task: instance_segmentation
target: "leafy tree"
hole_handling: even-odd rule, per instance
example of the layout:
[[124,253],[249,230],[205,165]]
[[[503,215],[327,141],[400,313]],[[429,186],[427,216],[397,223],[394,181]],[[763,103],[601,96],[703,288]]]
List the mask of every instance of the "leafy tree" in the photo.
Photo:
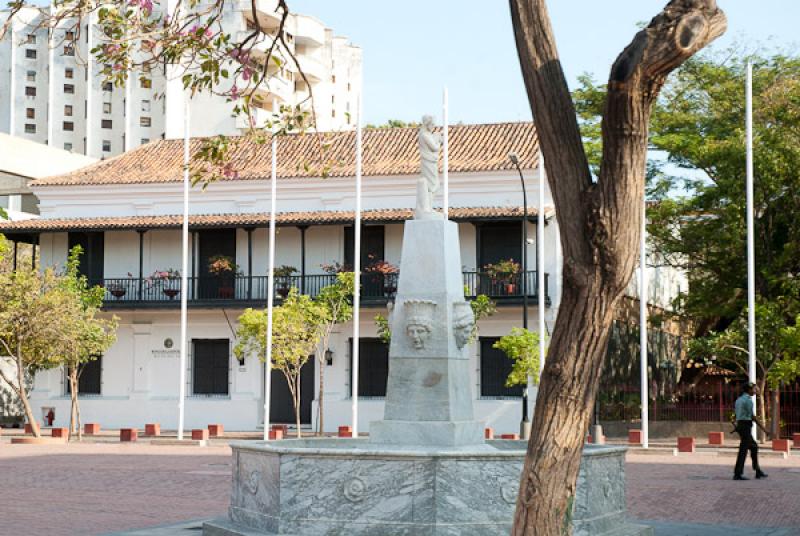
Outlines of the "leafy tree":
[[[0,377],[18,397],[23,407],[27,420],[32,424],[36,422],[28,399],[26,386],[37,371],[58,367],[64,364],[65,359],[78,345],[75,324],[83,316],[83,306],[72,291],[65,288],[64,279],[49,269],[42,273],[30,270],[19,270],[7,273],[0,273],[0,350],[14,363],[17,377],[13,378],[0,368]],[[39,436],[38,427],[34,427],[34,435]]]
[[502,337],[492,346],[504,352],[508,358],[514,361],[513,367],[504,384],[508,387],[519,385],[527,385],[529,376],[535,385],[539,384],[540,361],[539,356],[539,334],[523,328],[514,327],[509,334]]
[[[270,367],[280,370],[286,380],[292,397],[296,420],[298,438],[301,437],[300,409],[301,389],[300,379],[302,368],[314,355],[322,336],[319,320],[326,315],[322,307],[308,296],[299,294],[296,288],[292,288],[281,306],[273,308],[272,362]],[[239,326],[237,330],[238,343],[234,348],[235,355],[239,358],[255,353],[263,363],[266,347],[266,335],[267,311],[248,308],[239,318]]]
[[[745,60],[735,49],[724,54],[703,54],[683,64],[665,90],[654,113],[650,139],[652,147],[665,153],[668,164],[651,162],[650,196],[659,201],[648,209],[650,241],[665,264],[688,271],[690,284],[676,304],[682,313],[693,319],[696,327],[692,350],[696,358],[715,359],[718,365],[746,376],[748,358],[746,308],[746,218],[743,92],[747,59],[754,63],[756,212],[757,361],[759,384],[764,397],[766,387],[771,387],[773,433],[777,433],[779,417],[778,405],[780,382],[772,382],[776,370],[792,370],[790,351],[786,352],[781,334],[793,328],[800,305],[800,293],[796,282],[800,267],[800,224],[794,215],[800,208],[800,199],[795,193],[800,185],[796,167],[800,160],[800,82],[800,59],[782,54],[748,56]],[[597,143],[596,118],[600,112],[597,105],[607,90],[584,77],[581,88],[574,93],[587,146]],[[762,400],[757,409],[763,414],[768,407]]]
[[542,377],[524,466],[512,532],[513,536],[541,534],[552,535],[571,531],[571,513],[584,436],[589,424],[599,384],[614,311],[625,291],[636,266],[642,214],[640,209],[645,187],[649,121],[654,106],[669,74],[724,32],[728,23],[715,0],[673,0],[637,34],[612,65],[601,123],[602,151],[598,167],[591,169],[576,113],[559,57],[545,0],[510,0],[512,22],[523,78],[539,138],[561,231],[560,236],[564,259],[563,290],[560,310],[555,324]]
[[110,348],[116,340],[116,331],[118,324],[116,316],[108,320],[97,317],[102,306],[105,290],[99,286],[90,287],[87,278],[79,272],[81,246],[76,246],[70,251],[64,275],[60,279],[65,292],[70,293],[80,306],[74,313],[71,336],[67,341],[71,343],[64,357],[64,365],[67,371],[71,397],[70,430],[70,439],[75,433],[82,440],[82,429],[79,402],[79,380],[87,363],[95,360]]
[[316,354],[319,371],[319,384],[317,428],[320,435],[324,430],[324,373],[326,366],[326,352],[329,347],[329,340],[336,326],[351,320],[353,316],[353,309],[351,299],[354,292],[354,272],[338,272],[336,276],[336,281],[332,284],[323,288],[315,299],[320,315],[316,320],[320,334],[320,341],[316,349]]

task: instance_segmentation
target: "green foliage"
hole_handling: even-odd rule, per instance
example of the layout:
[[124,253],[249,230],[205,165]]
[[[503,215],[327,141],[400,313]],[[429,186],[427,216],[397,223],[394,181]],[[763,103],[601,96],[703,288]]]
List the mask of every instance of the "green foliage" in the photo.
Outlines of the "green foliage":
[[355,278],[353,272],[338,272],[334,283],[323,288],[314,300],[316,302],[322,315],[319,320],[323,325],[327,325],[331,329],[337,324],[345,323],[352,319],[353,313],[353,308],[351,300],[354,292],[354,286]]
[[[298,294],[297,289],[292,288],[282,305],[273,309],[272,353],[271,368],[279,370],[283,373],[292,396],[299,433],[300,407],[300,376],[302,368],[314,354],[322,334],[320,319],[326,318],[325,308],[308,296]],[[262,362],[266,360],[267,330],[267,311],[247,308],[239,318],[239,326],[236,333],[238,342],[234,348],[234,354],[240,360],[249,354],[256,354]]]
[[0,208],[0,219],[8,219],[8,215],[5,209],[1,207]]
[[[800,220],[796,216],[800,211],[800,107],[800,57],[782,54],[745,57],[735,49],[718,56],[707,52],[688,61],[669,80],[652,115],[650,134],[651,148],[666,154],[667,161],[648,163],[648,196],[658,202],[648,207],[648,237],[662,263],[687,271],[691,283],[674,305],[696,323],[696,337],[690,346],[690,357],[715,361],[719,365],[742,374],[747,373],[746,312],[747,303],[745,160],[745,72],[748,59],[754,63],[755,204],[757,315],[759,376],[769,375],[770,383],[789,376],[793,368],[786,335],[796,324],[796,315],[800,310]],[[574,96],[592,169],[600,163],[600,119],[606,90],[584,76]]]
[[377,328],[378,336],[383,343],[389,344],[391,340],[391,329],[389,324],[389,320],[384,316],[378,313],[374,318],[375,323]]
[[492,346],[504,352],[508,358],[514,361],[513,367],[506,381],[506,386],[527,385],[529,375],[537,386],[539,382],[539,337],[537,333],[523,328],[514,327],[509,334],[504,336]]

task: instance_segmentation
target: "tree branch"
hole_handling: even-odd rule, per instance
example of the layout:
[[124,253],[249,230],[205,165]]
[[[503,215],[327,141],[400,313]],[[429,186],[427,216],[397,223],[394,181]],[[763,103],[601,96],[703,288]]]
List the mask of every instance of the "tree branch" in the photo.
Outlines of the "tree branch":
[[[522,72],[548,174],[548,180],[557,210],[559,224],[562,229],[562,246],[565,251],[564,259],[578,260],[583,264],[591,264],[592,255],[586,243],[576,238],[586,236],[585,212],[582,208],[584,193],[592,187],[592,180],[572,99],[559,58],[545,0],[510,0],[511,13]],[[570,277],[571,268],[565,265],[565,277]]]

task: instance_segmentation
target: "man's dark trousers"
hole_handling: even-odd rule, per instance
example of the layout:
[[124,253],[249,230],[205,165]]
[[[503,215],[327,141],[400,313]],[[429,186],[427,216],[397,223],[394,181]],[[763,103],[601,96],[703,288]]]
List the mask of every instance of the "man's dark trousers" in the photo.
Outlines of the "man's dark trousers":
[[758,446],[752,435],[753,421],[747,420],[739,420],[736,424],[736,430],[740,437],[740,443],[734,472],[735,476],[742,476],[748,449],[751,456],[753,470],[758,473],[761,471],[758,461]]

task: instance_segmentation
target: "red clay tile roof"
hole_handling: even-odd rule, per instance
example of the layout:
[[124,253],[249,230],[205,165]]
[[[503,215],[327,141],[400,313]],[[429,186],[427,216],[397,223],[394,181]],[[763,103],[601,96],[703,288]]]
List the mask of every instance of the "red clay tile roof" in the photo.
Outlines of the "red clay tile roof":
[[[538,162],[538,138],[532,122],[508,123],[451,126],[449,137],[449,171],[454,172],[480,172],[514,170],[507,153],[514,151],[518,154],[523,168],[532,170]],[[164,140],[147,144],[117,156],[67,174],[40,179],[32,182],[33,187],[53,186],[163,183],[180,181],[182,177],[183,140]],[[355,132],[334,133],[295,135],[280,137],[278,143],[278,176],[282,178],[319,177],[324,166],[332,177],[355,176]],[[416,127],[365,129],[363,136],[363,174],[367,176],[415,174],[419,172],[419,159]],[[242,140],[231,153],[231,163],[238,173],[238,180],[266,179],[271,173],[270,144],[259,145],[243,138],[233,138]],[[202,139],[196,138],[191,141],[192,154],[201,147]],[[320,137],[324,140],[325,149],[320,151]]]
[[[12,234],[69,231],[86,231],[180,228],[182,219],[181,215],[166,215],[164,216],[145,216],[45,219],[35,219],[16,221],[0,221],[0,232]],[[347,224],[354,221],[354,213],[350,211],[280,212],[275,219],[278,226]],[[196,215],[190,216],[190,226],[194,228],[208,228],[266,226],[269,222],[269,215],[264,213],[242,214]],[[449,217],[455,221],[475,220],[518,219],[522,217],[522,207],[451,207]],[[412,209],[384,209],[363,211],[361,219],[365,222],[401,222],[412,218]],[[529,217],[535,217],[537,213],[536,208],[528,208]],[[553,210],[547,209],[547,216],[551,214]]]

